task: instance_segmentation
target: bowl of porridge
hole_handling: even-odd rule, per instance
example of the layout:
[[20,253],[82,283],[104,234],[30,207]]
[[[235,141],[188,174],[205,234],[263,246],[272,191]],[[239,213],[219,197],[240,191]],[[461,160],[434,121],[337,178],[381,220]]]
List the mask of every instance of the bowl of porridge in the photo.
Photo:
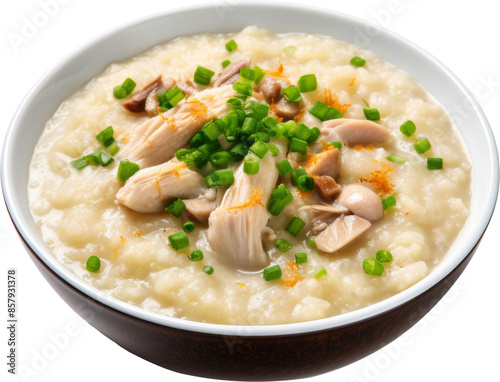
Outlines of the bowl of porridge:
[[[194,375],[225,379],[279,380],[306,377],[338,368],[372,353],[408,329],[427,313],[452,286],[472,257],[491,217],[498,192],[498,157],[492,133],[480,107],[460,81],[438,61],[411,43],[382,29],[361,47],[357,33],[367,26],[361,21],[326,11],[292,6],[254,4],[233,6],[229,12],[209,6],[185,9],[148,18],[112,31],[75,51],[52,69],[33,88],[15,114],[5,140],[2,162],[2,186],[9,213],[30,256],[52,287],[82,317],[116,343],[144,359],[173,370]],[[449,113],[457,103],[472,111],[465,119]]]

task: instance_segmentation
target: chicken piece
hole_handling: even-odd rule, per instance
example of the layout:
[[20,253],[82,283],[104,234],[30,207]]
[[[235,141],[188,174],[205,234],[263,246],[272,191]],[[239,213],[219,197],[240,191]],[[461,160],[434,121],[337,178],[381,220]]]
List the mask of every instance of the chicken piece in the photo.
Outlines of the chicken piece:
[[209,217],[211,213],[215,210],[217,206],[215,200],[210,200],[205,196],[193,199],[183,200],[186,206],[186,210],[197,220],[201,223],[208,224]]
[[124,186],[120,189],[116,195],[117,201],[129,208],[140,213],[155,213],[164,211],[168,203],[175,198],[190,199],[203,195],[208,191],[203,177],[199,174],[187,168],[184,162],[181,162],[176,159],[173,159],[168,162],[157,166],[142,169],[127,180]]
[[309,175],[327,176],[333,179],[336,179],[340,168],[341,162],[341,156],[340,152],[337,148],[333,148],[319,153],[314,155],[310,165],[308,166],[306,170]]
[[121,152],[120,156],[138,164],[143,168],[163,163],[171,159],[177,150],[188,145],[189,141],[204,125],[215,117],[220,117],[227,112],[227,100],[237,93],[230,87],[208,89],[188,98],[185,102],[182,101],[170,110],[146,121],[135,129],[130,141]]
[[274,157],[268,154],[261,160],[259,173],[252,175],[243,173],[243,162],[234,174],[235,181],[226,192],[220,206],[210,215],[208,233],[207,237],[215,253],[219,256],[221,260],[241,270],[254,271],[261,269],[268,264],[268,259],[263,247],[262,238],[270,214],[266,208],[271,194],[275,187],[279,174],[275,164],[283,159],[286,151],[286,144],[281,140],[276,140],[272,142],[279,147],[282,154]]
[[150,92],[145,101],[145,110],[150,118],[154,117],[154,116],[158,115],[158,111],[159,103],[157,93],[158,90],[163,89],[169,90],[173,88],[176,84],[175,80],[171,78],[167,78],[162,81],[162,85]]
[[268,104],[274,103],[278,103],[282,97],[281,93],[282,87],[280,83],[272,78],[268,76],[264,76],[260,83],[258,88],[260,92]]
[[178,81],[176,84],[177,87],[184,93],[186,97],[189,97],[197,93],[198,93],[197,89],[195,88],[191,82],[192,81]]
[[233,84],[238,80],[240,71],[242,67],[249,67],[251,59],[247,58],[244,58],[230,64],[225,68],[223,69],[218,78],[214,83],[214,87],[219,87],[222,85],[229,85]]
[[140,112],[145,111],[146,100],[150,93],[162,87],[162,79],[160,74],[160,76],[137,93],[121,105],[130,112]]
[[340,119],[334,119],[323,122],[321,129],[321,135],[318,141],[324,140],[328,142],[332,142],[337,141],[348,144],[350,146],[358,145],[383,144],[389,139],[390,135],[388,130],[384,127],[372,121],[366,120],[358,120],[342,118]]
[[370,228],[371,224],[369,221],[355,215],[342,215],[337,218],[323,231],[315,238],[316,247],[323,252],[333,253],[349,244]]
[[334,179],[329,176],[313,176],[314,183],[315,189],[320,197],[328,201],[332,199],[332,197],[339,193],[342,189],[335,181]]
[[346,207],[353,213],[358,216],[369,221],[376,221],[381,219],[384,215],[383,206],[380,199],[377,194],[368,188],[358,184],[349,184],[343,188],[336,201]]
[[275,104],[274,112],[277,116],[286,120],[292,120],[300,112],[301,106],[301,102],[289,102],[282,98],[279,102]]

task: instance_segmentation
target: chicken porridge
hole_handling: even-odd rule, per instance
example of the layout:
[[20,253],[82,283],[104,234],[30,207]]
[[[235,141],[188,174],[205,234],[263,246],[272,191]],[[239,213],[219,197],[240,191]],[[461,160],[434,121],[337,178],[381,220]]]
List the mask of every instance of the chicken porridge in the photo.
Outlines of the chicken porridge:
[[30,168],[29,193],[31,212],[43,238],[57,259],[84,281],[115,298],[162,315],[210,323],[244,325],[282,324],[319,319],[363,308],[401,292],[424,278],[442,261],[468,218],[471,192],[471,165],[460,137],[446,111],[408,75],[369,51],[329,37],[295,33],[277,35],[254,26],[232,35],[202,34],[177,38],[121,63],[115,63],[64,102],[48,122],[35,150]]

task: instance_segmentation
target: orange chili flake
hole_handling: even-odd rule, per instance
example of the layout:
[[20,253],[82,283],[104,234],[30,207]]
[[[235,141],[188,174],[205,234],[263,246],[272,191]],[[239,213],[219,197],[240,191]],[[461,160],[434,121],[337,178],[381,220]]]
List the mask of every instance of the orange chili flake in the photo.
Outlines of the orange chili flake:
[[235,283],[235,284],[240,287],[243,288],[247,285],[246,284],[238,282]]
[[350,81],[349,86],[353,86],[356,80],[356,78],[353,78],[351,82]]
[[297,188],[296,191],[299,196],[303,199],[305,198],[309,198],[312,194],[312,192],[310,191],[305,191],[301,189]]
[[405,216],[408,216],[410,214],[408,210],[405,214]]
[[380,196],[384,196],[388,195],[392,193],[394,188],[394,184],[390,182],[389,173],[394,170],[392,166],[384,162],[378,162],[374,159],[372,162],[381,164],[382,170],[378,170],[370,172],[370,177],[366,178],[361,178],[360,181],[365,182],[371,183],[376,190]]
[[288,268],[289,269],[285,268],[286,277],[282,278],[280,285],[288,289],[290,289],[294,287],[298,282],[304,279],[304,277],[300,276],[299,267],[297,263],[295,262],[288,262],[286,264]]
[[179,170],[180,170],[187,167],[187,164],[184,162],[182,163],[173,169],[173,174],[178,178],[180,178]]
[[118,255],[117,250],[118,249],[114,248],[112,250],[114,253],[114,257],[115,259]]
[[298,122],[301,120],[306,111],[306,108],[301,108],[301,109],[297,115],[293,118],[293,121],[297,123]]
[[126,238],[122,235],[120,236],[121,242],[121,243],[123,246],[126,242]]
[[160,186],[159,181],[159,177],[160,177],[162,172],[162,168],[160,167],[159,171],[156,177],[155,182],[160,196],[163,197]]
[[134,233],[135,236],[140,237],[142,236],[142,233],[138,231]]
[[283,77],[281,78],[287,77],[287,76],[283,74],[284,68],[281,62],[279,60],[279,66],[277,71],[262,70],[264,71],[264,72],[276,77]]
[[352,104],[342,104],[338,101],[338,97],[335,93],[334,95],[331,89],[325,87],[323,103],[329,106],[333,107],[337,109],[343,114],[345,114],[347,110],[351,105]]
[[163,112],[161,107],[159,106],[158,105],[157,110],[158,115],[161,115]]
[[374,148],[373,144],[370,144],[365,146],[361,145],[355,145],[354,144],[353,149],[358,150],[358,151],[363,149],[368,150],[372,150]]
[[322,152],[324,151],[328,151],[334,149],[335,147],[335,146],[329,143],[324,140],[321,140],[320,143],[322,144],[323,148]]
[[130,139],[128,135],[129,134],[124,133],[126,134],[123,134],[120,140],[123,143],[128,143]]
[[258,189],[253,189],[250,196],[249,201],[243,204],[244,205],[229,207],[231,208],[226,209],[226,211],[228,211],[232,209],[242,209],[248,207],[254,207],[258,205],[264,207],[264,206],[261,199],[262,197],[262,188]]

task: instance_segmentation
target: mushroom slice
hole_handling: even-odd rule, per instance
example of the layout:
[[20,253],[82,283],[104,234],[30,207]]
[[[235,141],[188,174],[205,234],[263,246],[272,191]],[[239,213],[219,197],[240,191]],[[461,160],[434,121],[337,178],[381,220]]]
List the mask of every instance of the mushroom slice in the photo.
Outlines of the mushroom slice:
[[282,86],[279,82],[268,76],[265,76],[261,81],[258,88],[266,101],[269,105],[273,102],[277,102],[281,99],[282,95],[281,94]]
[[307,171],[309,175],[327,176],[333,179],[337,177],[340,168],[341,162],[341,156],[340,152],[337,148],[333,148],[314,155],[313,158],[312,163],[307,167]]
[[117,201],[129,208],[135,211],[143,213],[155,213],[164,211],[167,203],[175,198],[188,199],[195,198],[206,193],[207,189],[204,179],[201,175],[187,168],[184,162],[181,162],[176,159],[160,165],[143,169],[139,171],[127,180],[124,186],[120,189],[116,195]]
[[323,252],[333,253],[346,246],[357,238],[370,228],[371,224],[369,221],[355,215],[341,215],[336,219],[323,231],[315,238],[316,247]]
[[326,212],[332,214],[345,214],[351,212],[346,207],[338,203],[332,203],[334,204],[327,205],[319,204],[310,206],[310,207],[313,211],[320,212]]
[[390,135],[388,130],[382,126],[372,121],[365,120],[343,119],[336,119],[323,122],[322,128],[320,129],[323,136],[323,139],[329,142],[334,141],[346,142],[350,146],[358,145],[383,144],[388,140]]
[[163,89],[170,90],[176,85],[175,81],[171,78],[163,79],[161,86],[152,90],[147,97],[145,101],[145,110],[150,118],[154,117],[154,116],[158,115],[158,111],[159,103],[157,95],[157,90]]
[[145,111],[146,100],[149,94],[162,86],[162,80],[161,75],[152,82],[146,86],[140,91],[123,103],[122,106],[129,111],[134,112],[140,112]]
[[380,199],[377,194],[368,188],[358,184],[349,184],[343,188],[336,201],[347,208],[356,215],[370,221],[376,221],[381,219],[384,215],[383,206]]
[[214,87],[218,87],[222,85],[229,85],[235,83],[239,77],[239,73],[242,67],[249,67],[251,59],[247,58],[244,58],[230,64],[225,68],[221,71],[219,78],[214,82]]
[[185,102],[181,102],[168,111],[146,121],[135,129],[129,143],[121,151],[120,156],[138,164],[143,168],[160,164],[172,158],[177,150],[188,145],[189,141],[204,125],[215,117],[221,116],[227,112],[227,100],[236,94],[232,87],[209,88],[188,98]]
[[210,200],[204,196],[197,198],[193,199],[183,200],[186,206],[186,210],[195,218],[201,223],[208,224],[208,220],[211,213],[215,210],[217,206],[215,200]]
[[339,193],[342,189],[335,181],[334,179],[329,176],[313,176],[315,188],[321,198],[329,200],[334,196]]
[[286,98],[282,98],[279,102],[275,104],[275,106],[274,111],[277,116],[283,118],[287,120],[291,120],[298,114],[299,114],[301,107],[300,102],[289,102],[284,99]]

